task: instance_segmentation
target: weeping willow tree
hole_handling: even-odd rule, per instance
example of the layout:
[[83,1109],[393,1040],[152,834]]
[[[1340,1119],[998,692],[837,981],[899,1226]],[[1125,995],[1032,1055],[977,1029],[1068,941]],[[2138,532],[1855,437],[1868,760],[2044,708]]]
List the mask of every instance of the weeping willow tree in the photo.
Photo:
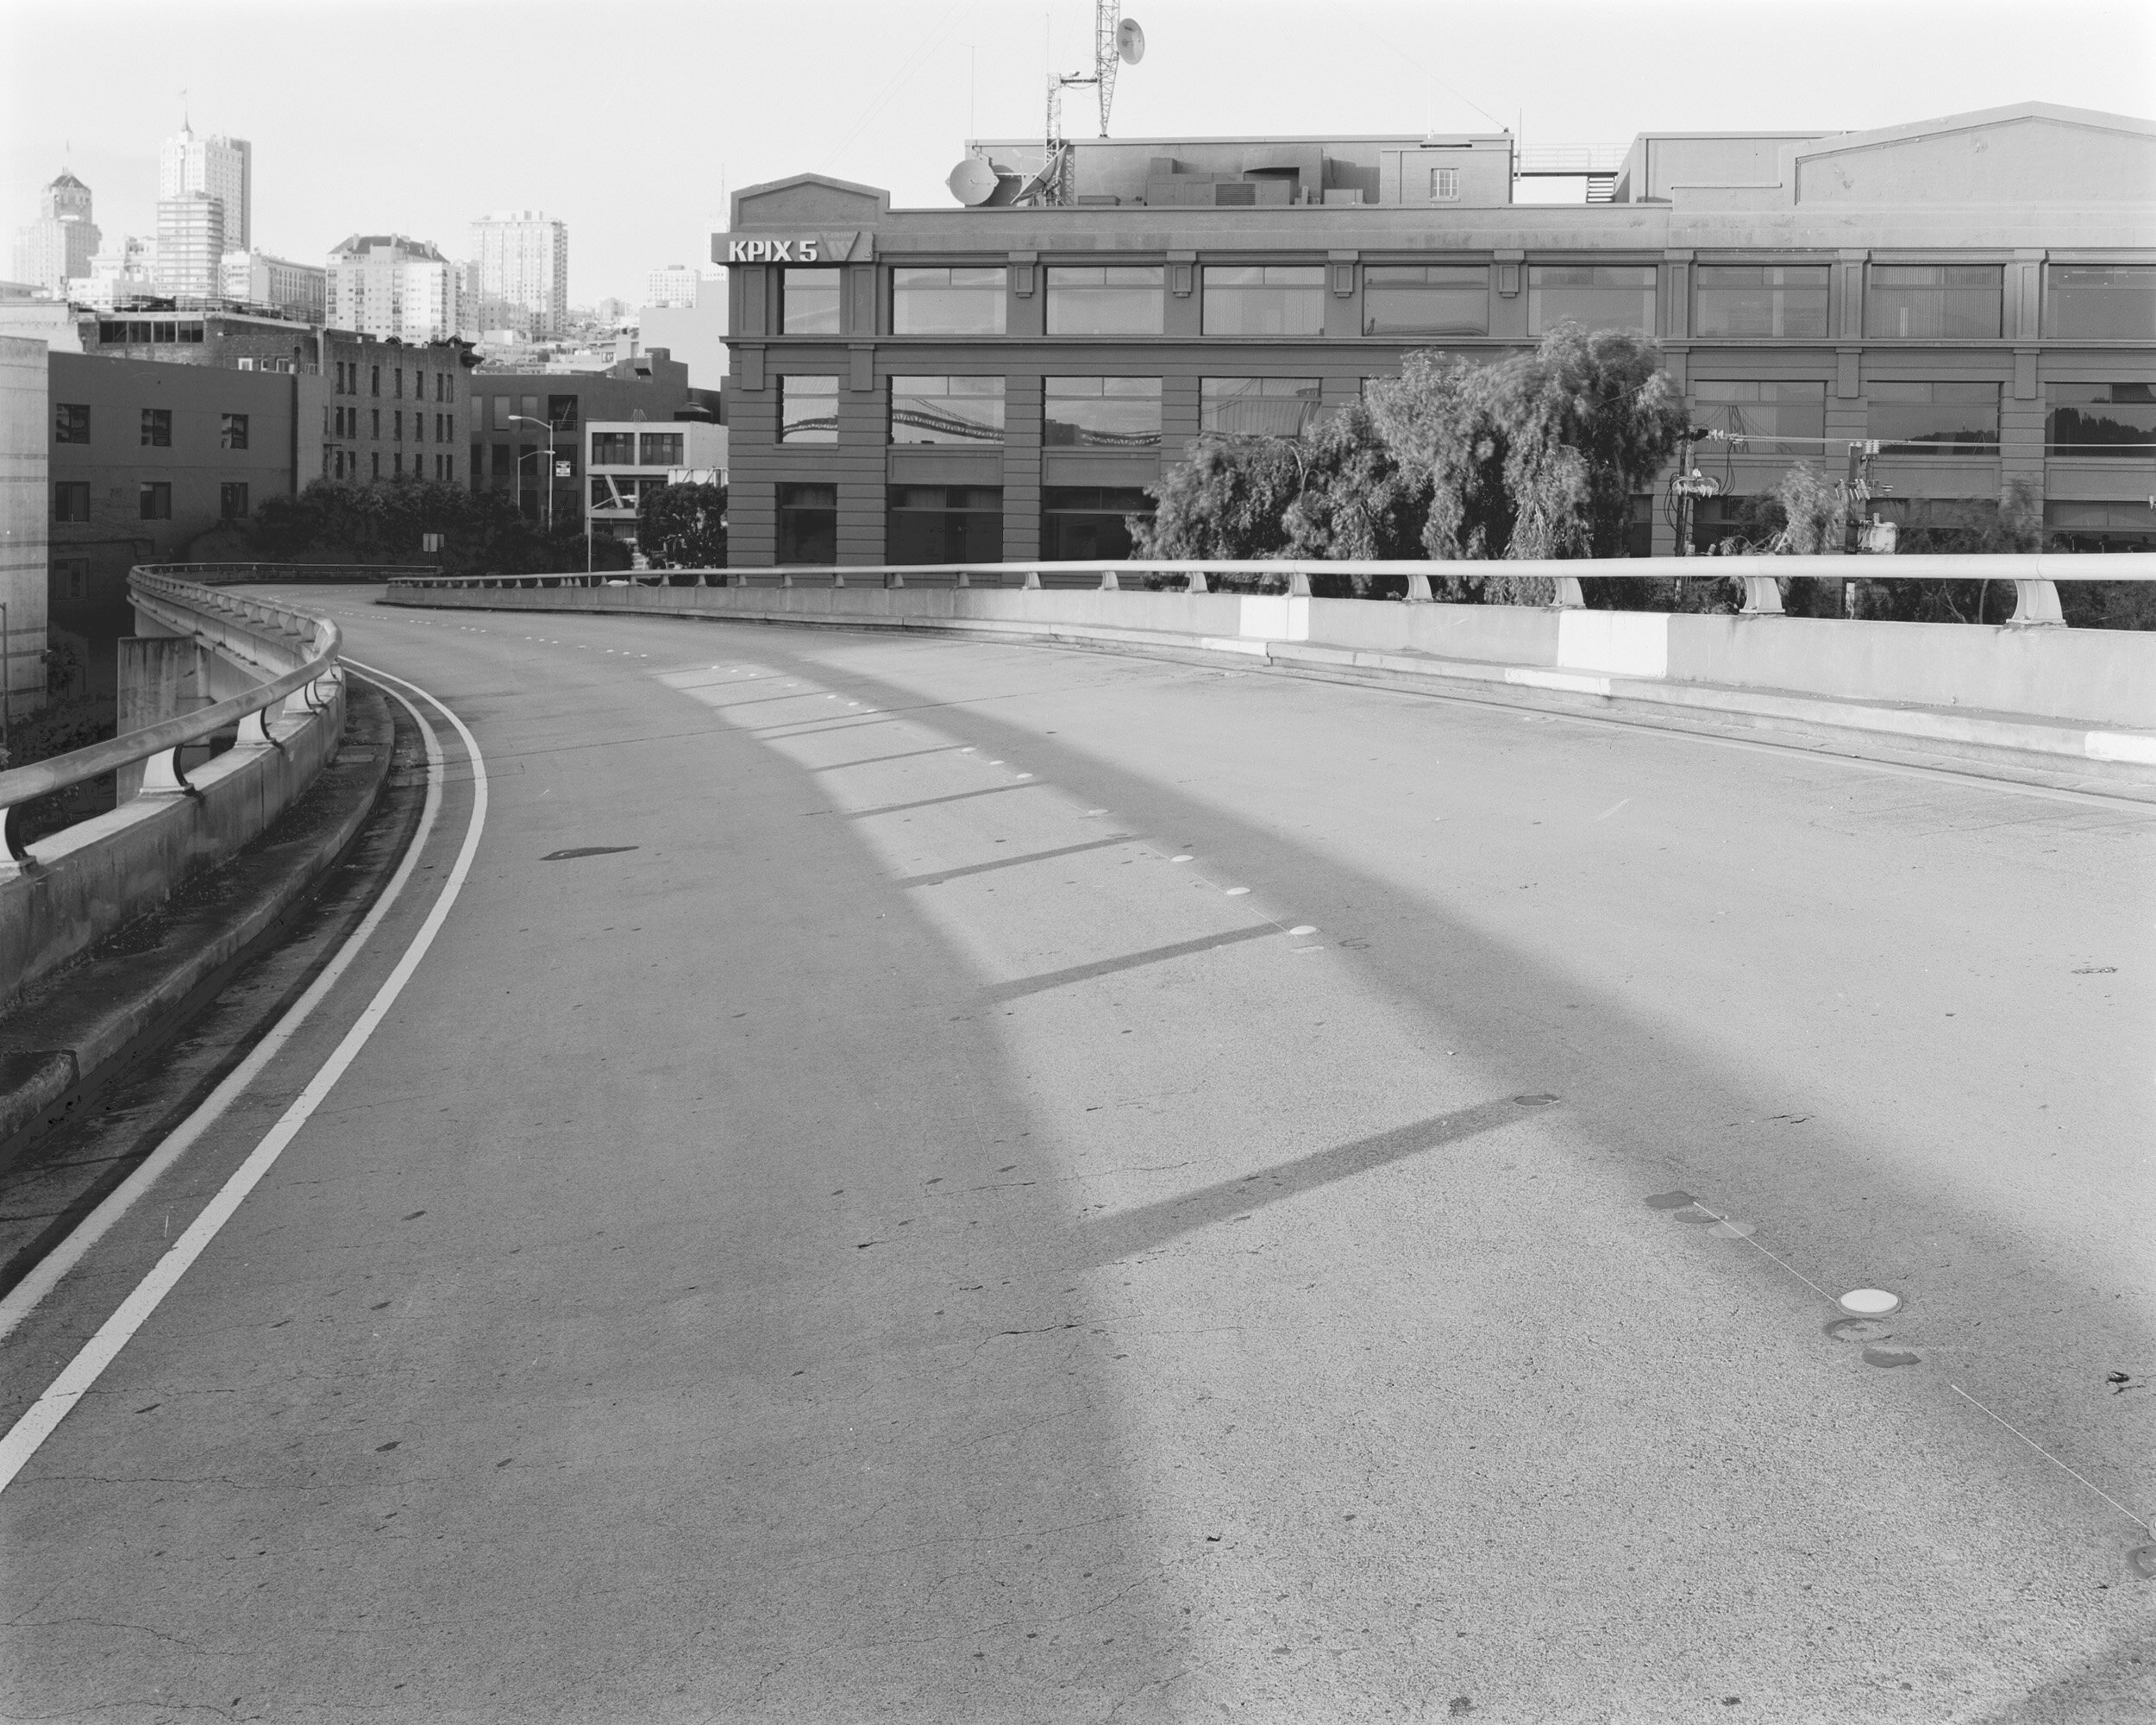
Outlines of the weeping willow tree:
[[[1377,430],[1411,477],[1427,480],[1431,497],[1422,540],[1426,555],[1442,560],[1513,560],[1608,557],[1624,554],[1633,493],[1648,487],[1689,427],[1689,414],[1653,342],[1631,330],[1596,331],[1568,322],[1545,336],[1536,351],[1483,367],[1428,351],[1408,354],[1401,376],[1372,386],[1369,405]],[[1546,581],[1518,581],[1494,573],[1491,577],[1447,585],[1469,590],[1454,596],[1537,603],[1548,598]]]

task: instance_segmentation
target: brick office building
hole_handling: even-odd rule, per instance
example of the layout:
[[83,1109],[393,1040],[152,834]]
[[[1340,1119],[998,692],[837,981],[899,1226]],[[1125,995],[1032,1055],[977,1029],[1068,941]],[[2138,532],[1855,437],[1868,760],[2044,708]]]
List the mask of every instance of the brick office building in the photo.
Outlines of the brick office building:
[[[737,191],[711,257],[729,268],[730,556],[739,565],[1110,555],[1125,543],[1122,518],[1202,428],[1294,432],[1421,347],[1485,361],[1520,350],[1564,318],[1653,334],[1699,422],[1747,433],[1746,447],[1700,446],[1733,499],[1764,492],[1799,456],[1840,472],[1848,442],[1877,439],[1881,511],[1912,524],[1947,522],[2021,480],[2038,489],[2054,543],[2095,549],[2156,543],[2156,124],[2032,104],[1853,134],[1642,135],[1589,204],[1518,205],[1510,136],[1075,141],[1054,175],[1059,202],[1014,202],[1045,166],[1041,144],[983,144],[997,188],[979,207],[894,211],[886,192],[810,174]],[[1642,497],[1639,549],[1673,549],[1673,530]]]
[[139,561],[179,561],[216,530],[243,525],[267,498],[291,494],[320,380],[313,376],[53,353],[47,356],[49,407],[49,630],[53,645],[73,649],[80,693],[107,693],[116,677],[110,643],[134,629],[125,589],[126,571]]
[[553,460],[553,513],[557,523],[581,523],[584,516],[585,431],[594,422],[724,420],[719,392],[690,387],[686,366],[660,347],[601,371],[575,372],[482,368],[470,374],[469,472],[473,490],[490,489],[516,495],[525,515],[537,520],[548,512],[542,476]]

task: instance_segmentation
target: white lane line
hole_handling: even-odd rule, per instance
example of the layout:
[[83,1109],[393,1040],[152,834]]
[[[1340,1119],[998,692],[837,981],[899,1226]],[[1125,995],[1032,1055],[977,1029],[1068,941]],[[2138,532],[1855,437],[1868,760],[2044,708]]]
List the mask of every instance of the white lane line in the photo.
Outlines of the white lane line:
[[311,985],[246,1057],[174,1131],[60,1244],[0,1300],[0,1340],[10,1334],[59,1282],[230,1106],[299,1030],[360,952],[410,882],[436,820],[442,801],[441,749],[435,732],[413,705],[394,691],[385,691],[411,712],[423,734],[429,768],[420,822],[403,859],[381,895]]
[[[430,703],[458,733],[470,760],[473,805],[465,838],[440,894],[394,969],[313,1079],[220,1190],[83,1348],[0,1440],[0,1494],[4,1492],[47,1438],[152,1314],[301,1130],[370,1038],[415,972],[452,908],[474,860],[489,801],[484,759],[468,727],[438,699],[416,684],[352,659],[352,667],[374,681],[401,685]],[[440,750],[429,732],[430,792],[442,774]],[[408,864],[419,856],[417,844],[407,854]]]

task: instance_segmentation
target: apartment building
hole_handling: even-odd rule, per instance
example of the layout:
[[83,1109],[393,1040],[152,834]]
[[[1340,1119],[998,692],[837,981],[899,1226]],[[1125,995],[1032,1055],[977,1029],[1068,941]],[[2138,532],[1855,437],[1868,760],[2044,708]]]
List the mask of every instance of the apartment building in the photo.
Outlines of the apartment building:
[[431,244],[399,235],[353,235],[329,252],[326,273],[327,320],[331,327],[408,342],[430,342],[454,337],[459,327],[456,267]]
[[474,331],[510,329],[533,339],[561,335],[566,324],[567,254],[567,224],[536,210],[498,211],[473,223],[473,257],[466,267],[466,283],[474,302],[467,310],[465,327]]
[[[1727,494],[1699,518],[1707,541],[1799,458],[1840,474],[1849,446],[1875,444],[1873,510],[1909,525],[1950,524],[2021,482],[2040,496],[2053,543],[2079,549],[2156,546],[2156,123],[2032,103],[1851,134],[1644,134],[1611,159],[1589,204],[1514,204],[1520,160],[1508,135],[1074,141],[1051,162],[1038,141],[975,143],[995,185],[975,206],[893,210],[887,192],[809,173],[737,191],[711,257],[729,272],[730,555],[741,565],[1113,555],[1150,484],[1205,430],[1296,433],[1423,348],[1489,362],[1523,350],[1564,320],[1652,335],[1698,421],[1745,438],[1698,446]],[[1673,551],[1674,530],[1648,496],[1636,500],[1635,551]]]

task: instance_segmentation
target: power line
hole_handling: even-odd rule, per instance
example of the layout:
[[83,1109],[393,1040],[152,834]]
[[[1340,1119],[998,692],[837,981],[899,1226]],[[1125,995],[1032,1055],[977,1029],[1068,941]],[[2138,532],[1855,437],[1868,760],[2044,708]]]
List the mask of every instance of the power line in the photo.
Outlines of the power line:
[[896,91],[916,73],[962,13],[969,17],[976,0],[955,0],[949,9],[874,98],[862,110],[853,128],[843,137],[821,166],[825,172],[843,154]]
[[1429,68],[1354,12],[1349,9],[1347,15],[1352,22],[1382,44],[1388,47],[1405,62],[1481,115],[1501,130],[1505,129],[1498,118]]

